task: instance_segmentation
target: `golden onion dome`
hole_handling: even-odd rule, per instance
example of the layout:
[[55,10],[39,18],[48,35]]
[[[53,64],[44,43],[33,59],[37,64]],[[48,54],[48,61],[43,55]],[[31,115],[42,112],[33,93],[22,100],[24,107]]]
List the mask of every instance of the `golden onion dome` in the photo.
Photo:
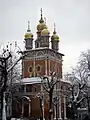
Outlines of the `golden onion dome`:
[[56,40],[59,41],[59,36],[57,34],[53,34],[51,38],[52,40]]
[[49,30],[47,29],[43,29],[41,32],[41,36],[45,36],[46,34],[46,36],[50,34]]
[[25,39],[33,38],[33,34],[28,32],[27,32],[24,37],[25,37]]
[[41,17],[39,21],[39,24],[37,26],[37,31],[40,32],[44,29],[47,29],[46,23],[44,22],[42,14],[42,7],[41,10]]
[[37,26],[37,30],[40,32],[44,29],[48,28],[47,27],[45,23],[43,22],[44,23],[39,23]]
[[30,22],[28,20],[28,26],[27,33],[24,35],[25,39],[31,39],[32,38],[33,40],[33,34],[31,33],[30,26]]

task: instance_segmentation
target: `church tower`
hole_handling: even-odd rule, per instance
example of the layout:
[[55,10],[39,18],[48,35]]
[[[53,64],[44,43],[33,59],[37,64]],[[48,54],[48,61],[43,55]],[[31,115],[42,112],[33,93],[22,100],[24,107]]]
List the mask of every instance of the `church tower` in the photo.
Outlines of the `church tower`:
[[35,42],[35,48],[44,47],[49,47],[49,36],[50,32],[49,32],[45,22],[43,19],[42,12],[42,8],[41,11],[41,17],[39,21],[39,24],[37,26],[37,38]]
[[60,50],[59,49],[59,37],[56,32],[55,22],[54,24],[54,30],[53,34],[51,38],[51,48],[56,51]]
[[28,27],[27,32],[24,37],[26,38],[24,38],[25,42],[25,46],[26,50],[32,49],[33,47],[33,34],[31,33],[30,26],[30,22],[28,20]]
[[56,32],[55,23],[54,26],[54,31],[52,36],[51,37],[51,48],[49,47],[50,41],[49,43],[50,33],[46,24],[46,20],[44,18],[43,20],[42,10],[41,8],[41,17],[39,21],[39,24],[37,26],[37,39],[35,41],[35,49],[31,49],[33,48],[33,34],[31,32],[29,22],[28,23],[28,29],[26,35],[25,33],[25,37],[26,45],[25,43],[26,51],[25,49],[24,54],[26,54],[25,58],[24,59],[23,64],[22,64],[24,69],[23,70],[23,75],[22,75],[24,78],[29,77],[35,77],[39,76],[48,75],[50,74],[50,71],[54,71],[57,72],[62,78],[62,58],[64,55],[58,52],[59,46],[59,37]]
[[[49,37],[50,31],[49,33],[48,27],[44,29],[41,31],[41,47],[49,47],[49,39],[50,35]],[[46,25],[46,22],[45,23]]]

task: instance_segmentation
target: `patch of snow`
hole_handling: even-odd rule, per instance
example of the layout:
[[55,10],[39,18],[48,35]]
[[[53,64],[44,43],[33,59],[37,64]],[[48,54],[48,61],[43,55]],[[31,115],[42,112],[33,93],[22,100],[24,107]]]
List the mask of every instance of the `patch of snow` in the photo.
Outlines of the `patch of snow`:
[[25,84],[34,84],[41,83],[41,78],[39,77],[31,77],[29,78],[24,78],[19,81],[15,82],[18,84],[18,83]]
[[81,111],[86,110],[87,110],[87,108],[78,108],[78,110],[83,110]]
[[72,84],[72,82],[68,80],[62,79],[59,81],[67,83]]
[[[16,80],[15,83],[18,84],[18,83],[25,84],[32,84],[41,83],[41,80],[43,80],[39,77],[32,77],[28,78],[24,78],[19,81],[20,80]],[[63,79],[60,79],[60,81],[66,83],[71,84],[71,82]],[[50,78],[49,77],[49,79],[50,79]]]

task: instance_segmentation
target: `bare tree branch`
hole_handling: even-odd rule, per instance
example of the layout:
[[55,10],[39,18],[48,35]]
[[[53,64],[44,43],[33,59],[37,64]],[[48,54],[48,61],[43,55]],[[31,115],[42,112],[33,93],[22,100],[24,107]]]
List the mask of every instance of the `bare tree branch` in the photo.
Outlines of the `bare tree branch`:
[[16,64],[24,57],[26,56],[24,55],[22,55],[11,67],[7,69],[7,73],[8,72],[13,69]]

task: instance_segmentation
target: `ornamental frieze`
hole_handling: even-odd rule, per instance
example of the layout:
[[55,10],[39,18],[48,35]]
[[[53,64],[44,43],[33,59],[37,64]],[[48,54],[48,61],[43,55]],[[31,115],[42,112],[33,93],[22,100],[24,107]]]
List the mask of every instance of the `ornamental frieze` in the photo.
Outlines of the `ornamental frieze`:
[[26,55],[24,59],[29,60],[30,59],[31,60],[36,59],[40,60],[47,59],[51,59],[56,61],[56,60],[60,62],[61,60],[62,62],[62,56],[54,51],[53,51],[49,49],[38,49],[40,50],[36,50],[28,51],[25,53]]

